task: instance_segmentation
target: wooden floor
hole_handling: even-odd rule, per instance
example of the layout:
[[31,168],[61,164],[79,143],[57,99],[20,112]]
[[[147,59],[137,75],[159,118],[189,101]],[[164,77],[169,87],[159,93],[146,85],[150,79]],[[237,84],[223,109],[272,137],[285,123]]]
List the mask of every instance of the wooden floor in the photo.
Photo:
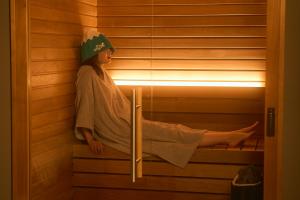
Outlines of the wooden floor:
[[231,181],[241,167],[251,164],[262,166],[263,162],[263,140],[257,138],[248,140],[242,145],[235,148],[228,148],[225,146],[216,146],[208,148],[199,148],[195,153],[188,164],[184,169],[179,168],[160,159],[154,156],[148,157],[144,159],[143,168],[143,178],[136,181],[136,183],[132,183],[130,177],[130,158],[128,155],[107,147],[101,155],[96,155],[91,153],[86,144],[75,144],[73,147],[73,178],[74,200],[89,199],[103,199],[107,200],[120,199],[155,199],[153,198],[176,200],[192,200],[196,199],[219,200],[225,200],[229,199]]

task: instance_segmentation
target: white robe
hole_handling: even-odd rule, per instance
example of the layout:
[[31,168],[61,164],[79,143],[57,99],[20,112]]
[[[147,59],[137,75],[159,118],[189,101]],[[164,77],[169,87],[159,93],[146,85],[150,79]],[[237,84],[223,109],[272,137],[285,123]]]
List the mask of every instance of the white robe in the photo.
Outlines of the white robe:
[[[130,102],[114,83],[105,70],[103,70],[103,78],[99,76],[91,66],[82,66],[78,72],[76,84],[76,99],[75,103],[76,109],[76,117],[75,134],[78,139],[83,140],[83,136],[77,131],[77,127],[82,127],[90,129],[94,137],[106,145],[126,153],[130,153],[130,136],[131,130],[130,126],[131,106]],[[184,167],[188,162],[194,152],[201,141],[202,135],[206,130],[200,130],[194,129],[178,124],[171,124],[147,120],[143,119],[142,123],[143,139],[143,152],[155,155],[160,157],[179,167]]]

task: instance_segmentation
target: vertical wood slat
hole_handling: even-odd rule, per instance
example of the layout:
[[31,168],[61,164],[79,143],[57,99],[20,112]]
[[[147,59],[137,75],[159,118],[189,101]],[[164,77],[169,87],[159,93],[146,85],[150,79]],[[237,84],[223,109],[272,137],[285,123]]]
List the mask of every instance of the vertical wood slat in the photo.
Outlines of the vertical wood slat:
[[30,90],[28,86],[30,83],[29,78],[30,74],[29,57],[30,53],[29,44],[29,26],[28,22],[29,16],[29,9],[28,0],[12,0],[11,3],[10,9],[11,27],[11,47],[12,83],[12,159],[12,200],[29,200],[30,196],[30,133],[30,112],[29,108],[30,94]]
[[273,200],[282,199],[282,192],[283,188],[282,177],[282,162],[283,164],[282,155],[283,115],[283,107],[282,103],[283,93],[284,56],[285,16],[285,0],[267,0],[268,5],[267,28],[267,55],[266,64],[268,72],[266,78],[265,118],[266,124],[268,119],[267,112],[268,108],[275,108],[275,136],[267,136],[267,126],[265,126],[265,135],[264,146],[265,150],[264,169],[264,200]]

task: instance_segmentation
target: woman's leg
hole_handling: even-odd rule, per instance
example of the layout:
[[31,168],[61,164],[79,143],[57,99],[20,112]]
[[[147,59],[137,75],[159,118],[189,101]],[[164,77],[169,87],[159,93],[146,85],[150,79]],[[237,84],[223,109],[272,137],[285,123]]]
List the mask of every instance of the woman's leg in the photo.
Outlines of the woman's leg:
[[238,130],[232,131],[227,131],[223,132],[219,131],[208,131],[203,134],[202,139],[199,145],[201,147],[209,146],[219,144],[227,144],[230,146],[235,146],[246,139],[254,133],[253,129],[257,126],[258,122],[255,122],[254,124],[248,127],[243,128]]

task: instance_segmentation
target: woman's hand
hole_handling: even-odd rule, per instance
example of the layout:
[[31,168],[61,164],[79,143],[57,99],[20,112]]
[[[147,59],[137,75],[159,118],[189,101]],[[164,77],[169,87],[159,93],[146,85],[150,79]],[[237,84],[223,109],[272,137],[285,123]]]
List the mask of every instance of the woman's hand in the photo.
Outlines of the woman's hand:
[[90,149],[93,153],[98,154],[103,152],[103,146],[101,142],[97,140],[96,141],[92,135],[91,130],[90,130],[86,128],[81,128],[80,126],[79,130],[84,137],[88,144]]
[[102,153],[103,151],[103,147],[102,143],[98,142],[100,141],[95,140],[92,138],[93,139],[89,139],[87,142],[91,151],[96,154]]

